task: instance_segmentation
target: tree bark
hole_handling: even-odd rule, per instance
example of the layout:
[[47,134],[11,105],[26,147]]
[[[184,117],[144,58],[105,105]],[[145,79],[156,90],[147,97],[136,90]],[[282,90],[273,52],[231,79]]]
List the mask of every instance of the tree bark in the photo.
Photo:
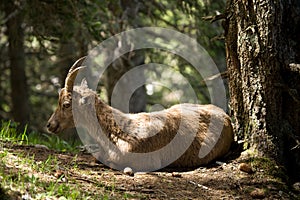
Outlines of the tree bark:
[[[146,91],[144,86],[137,88],[131,96],[128,103],[127,99],[124,101],[124,98],[131,92],[130,90],[134,88],[136,81],[128,78],[120,78],[124,75],[130,70],[137,66],[144,64],[144,57],[143,53],[134,52],[134,56],[130,56],[131,53],[126,54],[119,58],[107,69],[106,80],[106,87],[108,98],[108,102],[116,108],[124,112],[136,113],[140,112],[144,112],[146,109]],[[140,80],[137,82],[145,82],[144,72],[140,70],[139,72],[139,76],[133,78],[137,78]],[[117,92],[117,97],[112,100],[112,95],[115,88]],[[115,87],[118,82],[118,88]]]
[[[118,95],[117,99],[114,99],[114,106],[124,112],[128,112],[135,113],[142,112],[146,110],[146,90],[144,86],[137,88],[134,92],[130,98],[129,103],[129,109],[127,106],[127,102],[124,102],[124,97],[127,96],[128,89],[136,84],[135,80],[125,79],[120,80],[120,78],[130,70],[139,65],[144,64],[145,57],[143,51],[136,51],[124,55],[115,60],[113,64],[107,69],[106,80],[106,87],[108,99],[109,104],[112,104],[111,99],[113,91],[117,82],[119,82]],[[140,3],[137,0],[131,1],[120,0],[119,5],[122,11],[115,10],[112,5],[111,10],[115,16],[118,16],[119,25],[119,29],[124,31],[126,28],[126,26],[130,26],[134,28],[140,27],[142,24],[141,19],[137,17],[138,15]],[[145,82],[144,72],[140,70],[140,74],[137,78],[140,80]],[[129,41],[120,41],[123,46],[127,46],[131,45]]]
[[12,106],[12,113],[14,120],[18,122],[23,126],[29,122],[30,113],[29,98],[29,94],[27,85],[27,81],[25,71],[25,66],[24,41],[24,31],[22,26],[23,20],[23,12],[22,8],[18,5],[19,1],[7,1],[5,4],[5,9],[6,19],[8,19],[6,23],[7,29],[7,34],[9,46],[10,73],[11,92]]
[[[300,128],[299,122],[300,116],[300,91],[299,66],[300,60],[299,47],[300,43],[299,41],[300,11],[300,5],[296,0],[288,1],[280,0],[276,1],[252,0],[245,1],[235,0],[227,0],[227,19],[225,25],[225,29],[228,75],[229,73],[229,87],[231,98],[230,104],[232,111],[234,122],[235,131],[239,140],[244,140],[244,147],[254,149],[261,154],[275,159],[286,166],[289,173],[300,178],[300,148],[299,144]],[[294,62],[295,69],[290,69]]]

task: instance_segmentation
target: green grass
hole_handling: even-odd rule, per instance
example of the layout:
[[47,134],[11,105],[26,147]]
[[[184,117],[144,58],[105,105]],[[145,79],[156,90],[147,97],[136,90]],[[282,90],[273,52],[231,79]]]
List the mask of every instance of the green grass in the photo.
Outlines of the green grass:
[[32,132],[28,133],[27,131],[27,127],[26,125],[23,131],[19,131],[18,128],[18,124],[10,121],[6,122],[2,121],[1,123],[0,130],[0,140],[5,141],[16,143],[20,145],[37,145],[35,144],[43,145],[47,146],[50,149],[52,149],[63,152],[74,152],[78,151],[78,150],[77,146],[81,144],[79,142],[76,144],[72,145],[58,137],[58,136],[51,134]]
[[[48,159],[42,162],[35,162],[32,157],[27,157],[21,154],[13,154],[8,152],[4,150],[5,151],[1,151],[0,171],[1,195],[5,196],[8,200],[7,196],[13,196],[12,193],[18,193],[24,195],[28,194],[33,199],[56,199],[60,197],[64,197],[67,199],[83,199],[83,197],[88,196],[84,191],[80,191],[75,184],[70,184],[67,182],[62,180],[62,178],[56,178],[50,175],[55,172],[55,169],[58,161],[56,157],[49,155]],[[8,166],[14,166],[12,167],[6,167]]]
[[[27,157],[19,153],[13,155],[7,151],[0,148],[0,178],[1,182],[0,193],[0,199],[13,199],[14,197],[13,191],[17,191],[17,193],[29,193],[35,196],[35,199],[46,199],[55,196],[66,196],[70,199],[76,199],[80,193],[74,188],[72,188],[65,183],[59,183],[60,179],[54,180],[48,182],[39,178],[40,174],[54,173],[54,171],[58,166],[58,161],[56,157],[51,155],[43,162],[35,162],[34,155],[30,157]],[[47,146],[48,148],[63,152],[68,151],[77,151],[76,147],[69,144],[65,141],[60,139],[58,136],[38,133],[35,132],[27,133],[27,125],[21,133],[18,129],[18,124],[10,121],[6,122],[2,121],[0,128],[0,141],[21,145],[34,145],[38,144]],[[15,166],[8,168],[5,166]],[[17,169],[13,167],[18,166]],[[43,187],[43,190],[39,189]]]
[[11,122],[12,121],[6,122],[2,121],[1,123],[0,132],[0,139],[6,141],[19,141],[20,145],[21,144],[24,142],[28,141],[28,138],[26,134],[27,130],[27,125],[25,128],[23,132],[21,134],[17,129],[17,123]]

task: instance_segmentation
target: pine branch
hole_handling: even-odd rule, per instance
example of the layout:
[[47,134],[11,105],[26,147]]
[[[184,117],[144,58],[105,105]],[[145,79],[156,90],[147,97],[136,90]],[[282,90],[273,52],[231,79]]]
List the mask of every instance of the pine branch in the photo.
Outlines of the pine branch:
[[209,21],[211,23],[212,23],[219,20],[224,19],[226,19],[226,14],[223,13],[218,15],[208,16],[202,17],[202,20]]

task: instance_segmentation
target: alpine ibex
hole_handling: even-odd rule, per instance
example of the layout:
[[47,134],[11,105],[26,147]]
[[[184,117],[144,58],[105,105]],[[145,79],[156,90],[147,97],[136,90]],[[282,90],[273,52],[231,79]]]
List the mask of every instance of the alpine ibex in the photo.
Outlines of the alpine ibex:
[[[148,113],[128,114],[120,111],[104,103],[98,96],[96,92],[89,89],[85,81],[79,86],[74,86],[74,82],[78,72],[82,68],[83,57],[76,61],[70,69],[65,81],[65,86],[60,90],[58,106],[56,110],[49,119],[47,126],[49,132],[58,133],[64,130],[75,126],[74,120],[78,121],[77,125],[85,126],[92,121],[92,111],[94,110],[97,124],[101,127],[101,133],[122,152],[147,153],[157,151],[169,144],[179,135],[179,139],[173,146],[174,152],[184,146],[182,154],[178,156],[176,160],[171,162],[171,166],[178,167],[194,167],[207,164],[213,160],[225,155],[228,151],[233,141],[233,131],[230,118],[223,110],[213,105],[183,104],[175,105],[167,109],[160,111]],[[119,157],[114,157],[112,152],[108,151],[104,157],[112,162],[124,162],[124,166],[131,166],[132,163],[127,163]],[[155,166],[158,167],[164,163],[171,154],[166,155],[162,154],[156,154],[155,161]],[[99,137],[98,128],[82,127],[89,130],[89,134],[98,141],[103,140]],[[81,112],[80,119],[75,119],[71,110]]]

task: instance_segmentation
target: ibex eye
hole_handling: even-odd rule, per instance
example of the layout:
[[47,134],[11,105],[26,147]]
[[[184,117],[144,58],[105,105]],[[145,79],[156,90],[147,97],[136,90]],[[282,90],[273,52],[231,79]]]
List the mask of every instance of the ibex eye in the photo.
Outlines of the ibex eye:
[[67,101],[63,103],[63,107],[65,108],[69,108],[71,106],[70,102]]

